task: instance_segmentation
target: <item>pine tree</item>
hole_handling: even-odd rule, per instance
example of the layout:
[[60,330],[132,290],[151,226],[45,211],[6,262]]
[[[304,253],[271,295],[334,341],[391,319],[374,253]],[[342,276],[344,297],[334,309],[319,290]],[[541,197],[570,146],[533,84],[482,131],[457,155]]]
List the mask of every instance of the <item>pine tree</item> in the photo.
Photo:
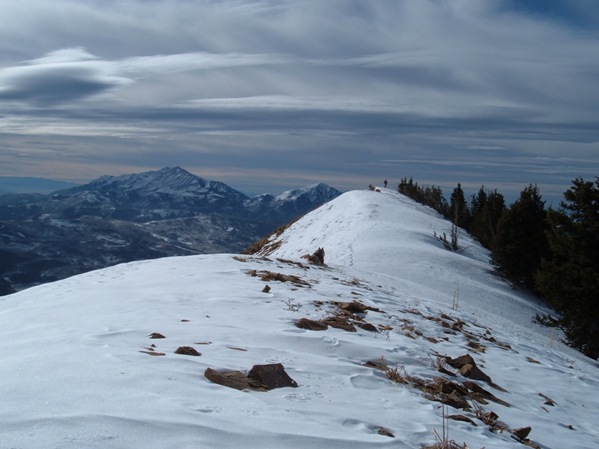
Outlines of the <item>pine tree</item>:
[[583,352],[590,357],[595,359],[599,358],[599,176],[594,183],[578,178],[572,181],[573,185],[564,195],[565,200],[561,202],[559,210],[550,210],[548,214],[548,239],[550,254],[543,259],[541,269],[536,278],[536,287],[561,316],[555,320],[544,317],[544,323],[556,325],[564,330],[568,344]]
[[398,186],[398,192],[411,198],[418,201],[419,191],[419,187],[417,182],[414,182],[411,176],[409,179],[405,178],[402,178]]
[[545,234],[546,224],[546,211],[537,186],[529,185],[520,193],[520,197],[507,209],[503,213],[497,225],[497,232],[492,243],[492,263],[496,266],[497,270],[518,286],[529,288],[534,288],[534,276],[540,266],[541,258],[547,254],[547,238]]
[[452,220],[453,224],[464,229],[468,230],[471,216],[460,182],[457,186],[453,191],[450,200],[450,204],[448,212],[448,218]]
[[504,196],[496,191],[489,192],[482,186],[477,194],[472,196],[471,205],[471,220],[469,230],[470,234],[474,237],[486,248],[490,248],[496,233],[498,223],[505,209]]
[[432,208],[445,217],[447,213],[448,207],[447,202],[443,196],[441,188],[433,185],[432,187],[427,186],[421,187],[411,178],[402,178],[398,186],[398,192],[403,194],[416,201]]

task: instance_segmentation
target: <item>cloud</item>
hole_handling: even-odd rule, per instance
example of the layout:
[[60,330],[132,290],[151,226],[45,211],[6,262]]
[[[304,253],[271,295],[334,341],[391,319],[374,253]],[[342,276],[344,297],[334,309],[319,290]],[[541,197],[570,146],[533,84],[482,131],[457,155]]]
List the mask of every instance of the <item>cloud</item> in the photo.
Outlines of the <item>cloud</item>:
[[0,99],[25,102],[30,102],[38,106],[48,106],[60,104],[86,98],[118,86],[128,84],[131,80],[112,74],[109,66],[81,48],[69,48],[52,52],[43,57],[28,61],[25,64],[0,70]]
[[[389,169],[406,176],[478,181],[486,173],[500,181],[524,183],[548,180],[552,162],[560,168],[559,156],[577,154],[565,176],[596,172],[599,164],[577,162],[595,160],[599,137],[599,89],[595,86],[599,71],[599,23],[589,1],[577,0],[563,19],[557,19],[560,8],[525,6],[511,0],[384,0],[369,2],[354,0],[219,1],[185,0],[106,2],[60,0],[50,3],[38,0],[24,0],[0,5],[0,99],[3,109],[0,131],[25,153],[28,139],[37,134],[36,147],[58,142],[78,157],[103,157],[102,166],[126,164],[136,168],[146,164],[203,166],[229,173],[254,172],[265,166],[312,179],[317,172],[363,179]],[[399,166],[386,161],[403,160]],[[548,160],[535,158],[551,153]]]

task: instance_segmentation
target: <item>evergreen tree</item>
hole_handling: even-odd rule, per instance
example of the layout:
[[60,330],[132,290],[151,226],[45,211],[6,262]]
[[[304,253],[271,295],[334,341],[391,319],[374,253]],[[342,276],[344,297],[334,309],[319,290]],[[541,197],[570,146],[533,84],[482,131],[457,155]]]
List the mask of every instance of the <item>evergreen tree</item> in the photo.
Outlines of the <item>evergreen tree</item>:
[[448,218],[457,226],[467,230],[469,229],[471,215],[460,183],[457,186],[453,191],[450,200],[450,204],[448,212]]
[[417,183],[410,177],[409,179],[405,178],[401,178],[398,188],[398,192],[411,198],[416,201],[420,201],[418,200],[419,192],[419,187]]
[[446,217],[448,207],[447,202],[443,196],[441,188],[433,185],[432,187],[427,186],[421,187],[411,178],[402,178],[398,186],[398,192],[403,194],[416,201],[432,208],[441,214]]
[[559,210],[550,210],[548,214],[548,240],[550,251],[549,256],[543,259],[541,269],[536,278],[536,287],[561,316],[556,319],[544,318],[543,323],[557,325],[564,330],[568,344],[576,348],[592,358],[599,359],[599,176],[594,183],[578,178],[572,181],[573,185],[564,195],[565,200],[561,202]]
[[478,240],[485,248],[490,248],[496,233],[498,223],[505,209],[505,204],[503,195],[494,190],[493,192],[489,192],[482,186],[477,194],[472,196],[471,205],[471,220],[469,230],[470,234]]
[[476,195],[472,195],[471,202],[471,213],[473,220],[476,215],[480,215],[487,202],[488,196],[486,189],[483,184]]
[[443,197],[442,188],[433,185],[432,187],[425,187],[425,202],[431,207],[442,215],[442,216],[447,217],[449,206],[446,199]]
[[528,288],[534,288],[534,276],[540,266],[541,258],[547,254],[547,238],[545,234],[546,224],[546,211],[537,186],[529,185],[520,193],[520,197],[507,209],[503,213],[497,225],[497,231],[492,244],[492,262],[498,270],[516,285]]

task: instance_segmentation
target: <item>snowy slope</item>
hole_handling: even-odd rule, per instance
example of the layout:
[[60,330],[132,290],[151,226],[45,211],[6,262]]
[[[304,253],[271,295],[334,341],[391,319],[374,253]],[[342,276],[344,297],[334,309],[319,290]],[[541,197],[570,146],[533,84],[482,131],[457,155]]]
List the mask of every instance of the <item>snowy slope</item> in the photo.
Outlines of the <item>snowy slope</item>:
[[[381,193],[356,191],[347,193],[301,219],[280,236],[280,247],[266,259],[255,256],[216,255],[170,258],[119,265],[26,290],[0,299],[0,336],[3,346],[0,361],[0,448],[294,448],[356,448],[375,447],[416,448],[436,442],[433,431],[442,432],[442,409],[415,387],[391,382],[382,371],[363,366],[367,360],[382,360],[419,380],[438,377],[438,355],[455,357],[469,353],[502,390],[479,383],[511,407],[492,402],[482,408],[496,413],[510,428],[532,426],[529,438],[544,448],[596,448],[598,439],[599,383],[597,364],[566,348],[547,332],[530,324],[529,317],[541,309],[490,275],[486,253],[465,236],[459,236],[463,251],[457,254],[445,250],[432,233],[448,232],[448,225],[432,212],[389,190]],[[205,368],[243,370],[265,363],[281,363],[300,387],[260,392],[237,391],[210,382],[203,375]],[[332,301],[354,301],[376,308],[363,315],[379,332],[360,329],[352,333],[332,328],[318,332],[298,328],[293,324],[301,318],[320,319],[336,312]],[[492,432],[485,424],[449,421],[450,438],[474,448],[517,448],[524,447],[506,432]],[[299,265],[303,254],[325,246],[327,267]],[[261,279],[259,275],[267,271],[297,276],[302,284]],[[192,346],[203,354],[199,358],[173,353],[180,346]],[[470,336],[442,325],[460,320]],[[486,352],[476,352],[468,345],[474,337],[484,345]],[[380,427],[390,430],[394,437],[378,434]],[[149,339],[152,332],[162,333],[166,339]],[[539,393],[551,398],[556,404],[550,407]],[[457,310],[452,309],[455,291],[459,299]],[[473,415],[449,407],[449,412]]]
[[[411,295],[414,300],[425,298],[446,306],[451,306],[456,295],[459,308],[464,308],[475,315],[493,319],[495,314],[521,326],[513,328],[517,331],[531,327],[531,319],[535,314],[548,312],[538,301],[512,289],[494,274],[489,263],[490,253],[461,231],[458,240],[461,250],[457,252],[447,251],[437,236],[450,236],[452,225],[435,211],[391,190],[380,188],[381,192],[363,191],[350,192],[316,210],[291,226],[289,230],[272,242],[275,247],[279,242],[283,245],[275,251],[263,250],[262,255],[294,259],[299,259],[310,249],[325,248],[327,263],[341,266],[348,272],[355,271],[358,277],[365,275],[401,293]],[[536,325],[536,332],[547,333],[546,329]]]

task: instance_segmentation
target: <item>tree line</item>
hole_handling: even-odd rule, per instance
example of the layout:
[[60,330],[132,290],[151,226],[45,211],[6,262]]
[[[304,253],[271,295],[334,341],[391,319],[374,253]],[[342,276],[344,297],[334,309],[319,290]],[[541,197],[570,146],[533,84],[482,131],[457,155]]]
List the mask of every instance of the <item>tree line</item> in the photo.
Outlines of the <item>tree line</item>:
[[467,200],[459,183],[453,191],[448,202],[444,197],[441,188],[436,186],[421,186],[411,178],[402,178],[398,187],[399,192],[434,209],[457,226],[467,231],[485,247],[491,250],[491,261],[497,271],[515,286],[531,290],[555,310],[555,315],[536,316],[536,321],[545,325],[557,327],[563,330],[568,344],[594,359],[599,359],[599,177],[593,182],[578,178],[574,179],[570,188],[565,192],[558,208],[546,208],[538,187],[532,184],[524,188],[517,199],[511,205],[507,206],[503,195],[495,190],[488,190],[484,186]]

